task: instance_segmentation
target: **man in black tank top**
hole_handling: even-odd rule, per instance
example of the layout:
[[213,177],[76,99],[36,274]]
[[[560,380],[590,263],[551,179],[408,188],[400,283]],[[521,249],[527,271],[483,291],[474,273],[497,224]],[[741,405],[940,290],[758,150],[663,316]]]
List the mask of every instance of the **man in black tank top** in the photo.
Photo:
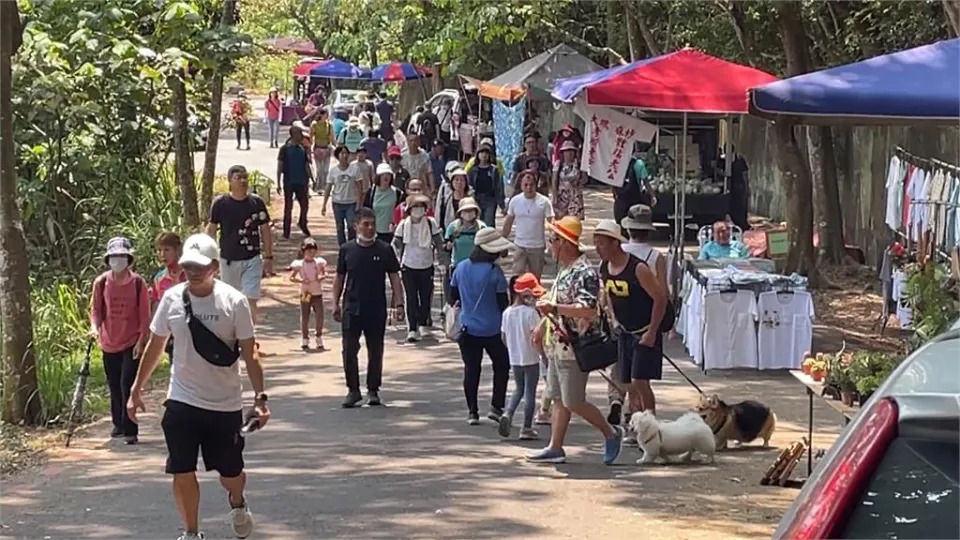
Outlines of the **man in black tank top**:
[[620,382],[626,383],[632,411],[656,410],[655,398],[649,381],[662,379],[662,336],[659,331],[661,321],[666,312],[667,294],[658,281],[656,276],[646,264],[638,258],[623,251],[621,244],[627,240],[621,235],[619,224],[612,220],[601,220],[593,233],[597,252],[602,260],[600,271],[603,288],[603,299],[608,315],[612,315],[615,325],[620,329],[618,363]]

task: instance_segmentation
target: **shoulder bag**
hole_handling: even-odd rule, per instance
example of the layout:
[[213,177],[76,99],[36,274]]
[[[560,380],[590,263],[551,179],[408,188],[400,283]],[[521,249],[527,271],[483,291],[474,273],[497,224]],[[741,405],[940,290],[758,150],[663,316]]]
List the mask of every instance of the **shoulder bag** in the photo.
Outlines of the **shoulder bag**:
[[194,347],[198,354],[211,364],[221,367],[229,367],[235,364],[240,355],[238,343],[231,348],[211,330],[193,315],[191,302],[186,288],[185,287],[182,297],[186,319]]
[[573,351],[578,366],[582,372],[588,373],[592,371],[605,369],[618,361],[618,341],[611,330],[609,322],[604,314],[600,312],[598,331],[592,333],[580,334],[567,327],[563,322],[561,317],[554,315],[548,315],[555,327],[563,333],[566,340]]
[[[464,327],[460,320],[461,308],[458,304],[453,306],[447,306],[445,315],[444,326],[444,330],[447,338],[453,341],[458,341],[463,333]],[[488,288],[489,282],[493,270],[491,267],[491,271],[487,274],[486,281],[474,305],[473,310],[475,311],[478,307],[483,295]]]

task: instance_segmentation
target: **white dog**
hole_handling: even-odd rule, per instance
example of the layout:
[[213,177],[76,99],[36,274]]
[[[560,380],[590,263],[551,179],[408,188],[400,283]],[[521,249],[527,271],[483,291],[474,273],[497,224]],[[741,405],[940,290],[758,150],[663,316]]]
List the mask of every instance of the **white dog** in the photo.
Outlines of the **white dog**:
[[659,457],[666,461],[668,456],[683,454],[684,461],[690,461],[694,452],[706,457],[705,461],[712,463],[715,451],[715,438],[710,428],[698,414],[691,412],[683,415],[674,421],[660,422],[651,411],[633,415],[629,425],[636,435],[639,447],[643,452],[643,457],[636,463],[641,464],[654,463]]

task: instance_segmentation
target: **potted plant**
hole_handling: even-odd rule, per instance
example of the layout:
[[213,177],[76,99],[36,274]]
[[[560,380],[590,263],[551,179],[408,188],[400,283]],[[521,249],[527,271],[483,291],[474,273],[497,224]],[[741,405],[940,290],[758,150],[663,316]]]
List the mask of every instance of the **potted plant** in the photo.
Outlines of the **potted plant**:
[[[811,368],[816,359],[808,350],[803,356],[803,360],[801,364],[801,369],[804,374],[810,375]],[[818,357],[822,354],[818,353]]]
[[903,359],[886,353],[867,351],[859,351],[850,367],[851,376],[860,400],[861,405],[866,402],[873,393],[899,364]]
[[815,360],[812,364],[810,368],[810,375],[814,382],[822,382],[824,377],[826,373],[826,362],[823,360]]

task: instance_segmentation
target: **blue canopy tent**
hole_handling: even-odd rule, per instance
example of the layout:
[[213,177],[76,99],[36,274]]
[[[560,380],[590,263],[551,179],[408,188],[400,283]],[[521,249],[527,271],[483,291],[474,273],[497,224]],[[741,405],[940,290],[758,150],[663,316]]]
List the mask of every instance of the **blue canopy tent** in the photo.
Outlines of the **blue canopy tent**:
[[793,117],[804,124],[852,124],[875,125],[914,124],[942,124],[957,125],[960,120],[960,37],[881,56],[854,63],[793,77],[749,90],[749,108],[751,114],[773,120],[786,117]]
[[317,63],[309,68],[307,73],[310,77],[317,78],[340,79],[369,79],[371,75],[370,70],[339,59],[334,58]]

